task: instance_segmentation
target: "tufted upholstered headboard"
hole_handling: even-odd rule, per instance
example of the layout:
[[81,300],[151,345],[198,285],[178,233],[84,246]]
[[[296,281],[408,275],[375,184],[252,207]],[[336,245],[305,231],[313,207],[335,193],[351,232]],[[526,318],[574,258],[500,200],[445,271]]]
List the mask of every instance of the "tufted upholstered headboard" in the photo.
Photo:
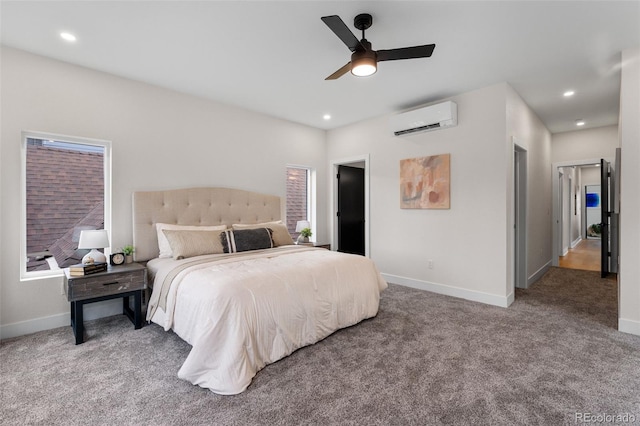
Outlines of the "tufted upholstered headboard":
[[172,190],[143,192],[133,192],[133,244],[135,248],[135,261],[146,261],[158,256],[159,251],[155,223],[165,223],[185,225],[217,225],[224,224],[230,227],[233,223],[255,223],[272,221],[281,219],[281,206],[280,197],[236,189],[222,188],[192,188]]

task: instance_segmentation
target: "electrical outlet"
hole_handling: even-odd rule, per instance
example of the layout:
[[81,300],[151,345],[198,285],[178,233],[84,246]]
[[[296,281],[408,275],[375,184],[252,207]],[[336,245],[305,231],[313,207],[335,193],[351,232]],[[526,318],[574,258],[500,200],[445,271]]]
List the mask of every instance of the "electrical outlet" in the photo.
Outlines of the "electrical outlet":
[[430,259],[428,261],[428,267],[429,269],[433,269],[433,261],[434,260]]

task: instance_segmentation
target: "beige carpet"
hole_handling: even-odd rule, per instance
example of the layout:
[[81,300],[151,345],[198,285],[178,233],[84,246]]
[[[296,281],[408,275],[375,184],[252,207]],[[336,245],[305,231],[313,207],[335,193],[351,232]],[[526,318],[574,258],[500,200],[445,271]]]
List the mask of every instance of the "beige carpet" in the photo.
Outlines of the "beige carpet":
[[499,308],[393,285],[384,292],[378,317],[341,331],[260,371],[247,391],[237,396],[220,396],[178,379],[176,373],[191,348],[176,336],[152,324],[137,331],[122,315],[87,323],[88,341],[76,347],[69,326],[5,341],[0,345],[0,424],[156,425],[351,424],[408,425],[534,424],[547,425],[576,424],[576,413],[615,415],[633,414],[640,423],[640,337],[616,332],[616,281],[600,279],[596,272],[553,269],[530,290],[517,292],[516,301],[509,309]]

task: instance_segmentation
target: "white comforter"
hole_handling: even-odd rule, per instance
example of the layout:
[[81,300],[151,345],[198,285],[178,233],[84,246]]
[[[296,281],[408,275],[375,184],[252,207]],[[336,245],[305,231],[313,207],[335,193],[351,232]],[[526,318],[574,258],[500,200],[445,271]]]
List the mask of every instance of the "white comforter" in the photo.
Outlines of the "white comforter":
[[161,280],[175,265],[190,260],[150,263],[155,273],[154,290],[149,303],[151,320],[167,329],[171,328],[193,348],[178,373],[179,377],[220,394],[236,394],[244,391],[258,371],[268,364],[287,356],[297,349],[317,342],[338,329],[350,326],[377,314],[380,294],[387,286],[371,260],[365,257],[334,252],[327,250],[292,246],[241,254],[233,259],[224,258],[216,262],[216,255],[208,256],[213,262],[190,266],[175,276],[171,284],[164,303],[160,302]]

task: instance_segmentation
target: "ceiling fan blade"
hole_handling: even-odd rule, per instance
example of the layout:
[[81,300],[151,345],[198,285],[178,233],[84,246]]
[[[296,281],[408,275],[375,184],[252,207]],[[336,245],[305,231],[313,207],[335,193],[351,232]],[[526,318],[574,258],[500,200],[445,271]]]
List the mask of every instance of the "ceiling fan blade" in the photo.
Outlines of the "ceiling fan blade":
[[411,47],[377,51],[378,61],[384,61],[408,59],[430,57],[435,49],[435,44],[428,45],[416,46]]
[[330,16],[326,16],[321,18],[323,22],[327,25],[346,46],[353,52],[359,47],[363,48],[359,40],[355,36],[349,29],[339,16],[335,15]]
[[333,80],[337,79],[351,70],[351,62],[348,62],[348,63],[326,78],[324,79],[327,80]]

